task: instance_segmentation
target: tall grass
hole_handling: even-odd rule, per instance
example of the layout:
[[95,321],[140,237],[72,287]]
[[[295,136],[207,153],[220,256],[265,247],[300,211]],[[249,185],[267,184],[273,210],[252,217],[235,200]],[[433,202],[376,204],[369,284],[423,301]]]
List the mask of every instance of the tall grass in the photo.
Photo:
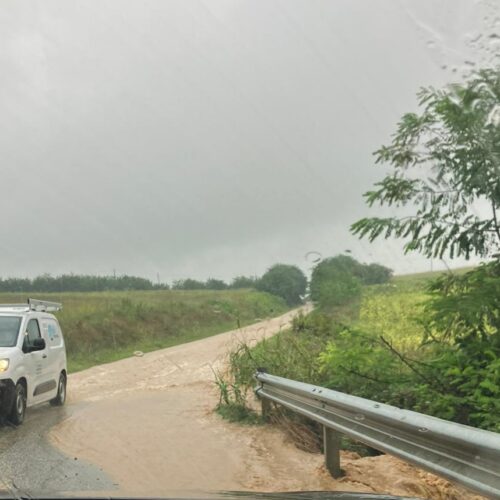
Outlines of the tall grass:
[[[64,333],[68,357],[68,367],[70,371],[77,371],[94,365],[128,357],[136,350],[145,352],[199,339],[252,323],[260,319],[277,315],[288,309],[281,299],[268,294],[251,290],[209,291],[150,291],[71,293],[43,294],[43,299],[63,302],[63,310],[56,314]],[[1,293],[0,303],[23,302],[27,299],[25,295]]]
[[423,335],[423,328],[420,320],[425,303],[429,298],[429,294],[422,290],[418,282],[414,282],[413,286],[403,281],[403,286],[395,287],[385,285],[367,288],[363,296],[358,320],[353,323],[357,328],[369,335],[378,338],[382,336],[399,350],[407,354],[415,353],[422,341]]

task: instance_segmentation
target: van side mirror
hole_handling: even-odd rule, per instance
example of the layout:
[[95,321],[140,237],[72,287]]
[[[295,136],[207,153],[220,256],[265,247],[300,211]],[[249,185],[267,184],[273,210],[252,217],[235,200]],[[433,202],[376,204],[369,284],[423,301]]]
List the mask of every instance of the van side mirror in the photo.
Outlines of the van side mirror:
[[34,340],[32,346],[30,347],[30,351],[40,351],[45,349],[46,345],[45,340],[42,338],[38,338]]

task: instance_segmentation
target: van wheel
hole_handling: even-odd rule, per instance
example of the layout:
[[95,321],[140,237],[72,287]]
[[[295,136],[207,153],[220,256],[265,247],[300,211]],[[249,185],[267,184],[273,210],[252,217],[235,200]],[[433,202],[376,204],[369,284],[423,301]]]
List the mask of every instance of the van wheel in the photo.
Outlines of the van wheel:
[[58,386],[58,391],[56,397],[50,401],[51,405],[56,406],[63,406],[65,402],[66,398],[66,377],[63,372],[62,374],[61,372],[59,379]]
[[26,391],[24,385],[18,382],[15,388],[15,393],[13,405],[9,418],[10,422],[16,425],[21,425],[24,420],[26,408]]

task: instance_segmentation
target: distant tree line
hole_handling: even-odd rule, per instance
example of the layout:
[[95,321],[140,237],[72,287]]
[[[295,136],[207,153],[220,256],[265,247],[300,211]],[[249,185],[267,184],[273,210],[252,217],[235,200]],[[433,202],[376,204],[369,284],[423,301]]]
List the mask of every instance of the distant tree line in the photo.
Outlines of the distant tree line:
[[24,293],[33,292],[83,292],[106,291],[143,290],[164,289],[170,288],[166,284],[156,285],[149,280],[144,278],[133,276],[124,275],[115,277],[111,276],[65,274],[58,276],[52,276],[48,274],[44,274],[33,279],[25,278],[12,278],[0,279],[0,292],[20,292]]
[[235,278],[228,284],[221,280],[211,278],[206,281],[201,281],[189,279],[174,281],[171,287],[166,283],[155,283],[145,278],[127,275],[117,276],[109,276],[66,274],[55,276],[44,274],[32,279],[26,278],[0,278],[0,292],[23,293],[43,293],[113,291],[174,289],[179,290],[217,290],[247,288],[255,288],[258,278],[254,277],[239,276]]
[[229,284],[223,281],[223,280],[211,278],[205,281],[202,281],[188,278],[188,279],[173,281],[171,288],[174,290],[219,290],[232,289],[255,288],[259,278],[255,277],[237,276]]
[[[239,275],[229,283],[219,279],[211,278],[205,281],[188,278],[174,281],[170,287],[167,283],[154,283],[148,279],[129,275],[111,276],[64,274],[57,276],[46,274],[33,278],[0,278],[0,292],[38,293],[85,292],[141,290],[218,290],[252,288],[281,297],[288,305],[292,306],[302,303],[307,294],[307,277],[297,266],[282,264],[274,264],[260,277]],[[351,287],[356,293],[361,284],[374,284],[387,282],[392,276],[392,270],[378,264],[362,264],[348,256],[339,256],[323,260],[315,267],[310,285],[311,297],[315,302],[319,301],[319,295],[338,295],[340,286],[345,294],[349,295],[347,288]]]

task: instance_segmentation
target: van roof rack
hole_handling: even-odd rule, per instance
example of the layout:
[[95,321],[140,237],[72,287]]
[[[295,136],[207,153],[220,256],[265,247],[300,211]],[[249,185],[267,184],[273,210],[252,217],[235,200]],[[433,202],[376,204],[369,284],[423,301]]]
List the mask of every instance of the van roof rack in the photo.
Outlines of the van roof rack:
[[28,298],[27,303],[15,304],[0,304],[0,309],[4,309],[13,310],[21,312],[27,312],[31,311],[42,312],[53,312],[62,310],[62,304],[60,303],[40,300],[36,299]]

